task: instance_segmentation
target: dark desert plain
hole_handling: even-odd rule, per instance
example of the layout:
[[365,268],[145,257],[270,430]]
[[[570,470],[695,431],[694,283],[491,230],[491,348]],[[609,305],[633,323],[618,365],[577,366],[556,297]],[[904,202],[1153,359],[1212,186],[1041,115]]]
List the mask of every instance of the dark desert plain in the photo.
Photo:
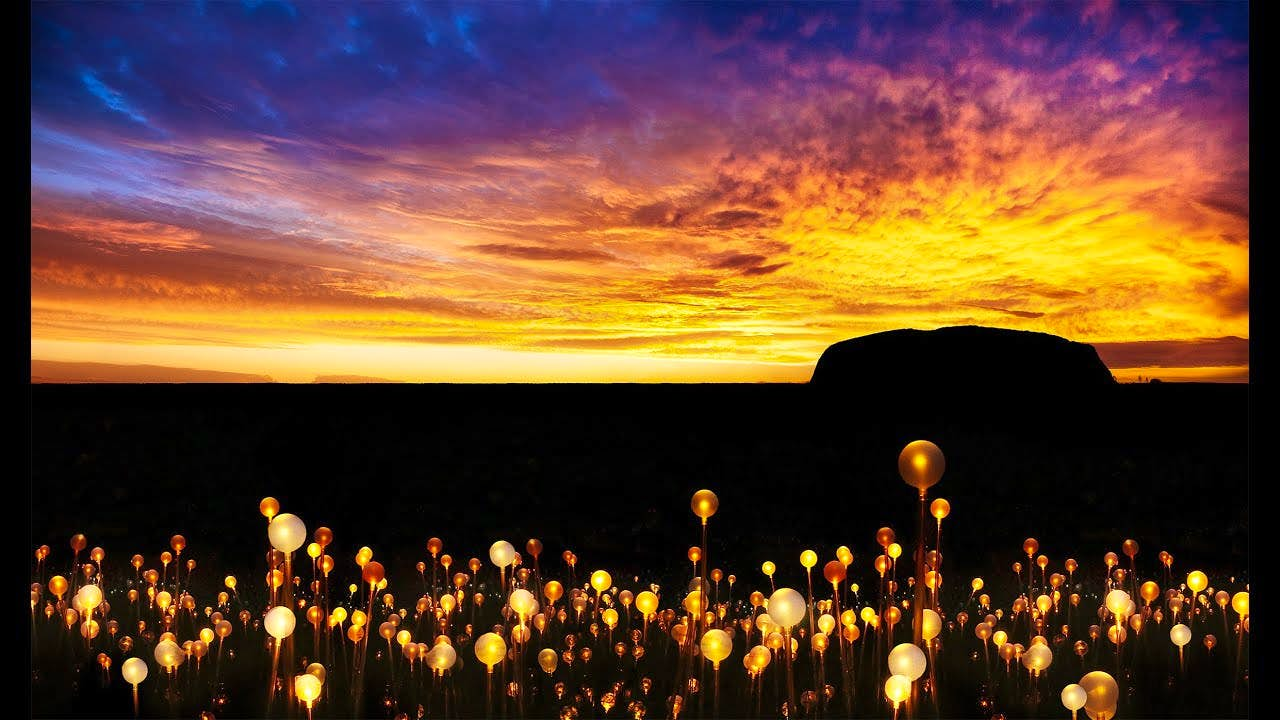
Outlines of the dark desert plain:
[[[1160,577],[1157,552],[1172,552],[1174,577],[1194,568],[1241,585],[1248,580],[1248,385],[1200,383],[1114,384],[1090,347],[1041,334],[957,327],[930,333],[887,333],[832,346],[807,384],[494,384],[33,384],[33,542],[57,546],[50,569],[66,564],[65,538],[84,532],[90,544],[110,549],[103,565],[116,574],[134,551],[152,560],[176,532],[187,537],[186,556],[199,559],[188,585],[197,598],[215,597],[227,572],[241,576],[240,602],[265,603],[262,498],[273,495],[291,512],[334,531],[335,583],[359,582],[352,559],[360,546],[373,548],[402,604],[419,593],[416,562],[427,557],[426,539],[439,536],[460,566],[498,539],[543,541],[543,573],[569,577],[561,552],[576,553],[578,582],[594,568],[608,568],[620,587],[658,585],[678,594],[692,573],[685,554],[700,538],[687,498],[701,487],[713,488],[721,500],[708,547],[711,566],[738,577],[737,604],[753,589],[770,589],[760,565],[777,562],[776,586],[805,587],[797,552],[846,545],[855,553],[848,577],[872,598],[877,527],[892,527],[906,546],[915,530],[914,494],[897,475],[897,454],[910,440],[930,439],[946,452],[947,472],[930,493],[952,503],[942,542],[948,568],[940,605],[949,618],[971,603],[968,579],[980,576],[994,599],[1021,592],[1011,564],[1023,560],[1022,539],[1036,537],[1053,570],[1075,557],[1082,624],[1100,597],[1103,555],[1137,539],[1140,576]],[[1227,710],[1231,653],[1197,656],[1194,668],[1206,681],[1174,688],[1166,660],[1135,665],[1122,707],[1141,717],[1201,716]],[[985,694],[976,654],[950,652],[939,659],[943,708],[959,717],[988,717],[995,710],[1044,714],[1054,699],[1045,690],[1037,705],[1021,705],[1006,683]],[[127,689],[84,681],[67,693],[66,678],[38,678],[32,685],[35,714],[113,716],[128,712]],[[1097,654],[1078,660],[1065,648],[1044,687],[1056,688],[1099,662]],[[751,714],[742,673],[729,672],[725,681],[725,718]],[[222,688],[251,685],[263,659],[251,654],[229,665]],[[855,683],[854,712],[882,713],[873,672]],[[218,706],[225,716],[260,716],[262,699],[233,692]],[[653,672],[600,659],[581,670],[584,686],[606,675]],[[376,657],[371,666],[366,712],[377,715],[384,673]],[[472,657],[459,654],[458,687],[475,689],[482,682]],[[530,716],[556,712],[551,687],[538,686],[530,700]],[[481,716],[478,691],[455,697],[461,716]],[[153,691],[143,703],[147,714],[164,714],[164,696]],[[1157,642],[1137,646],[1154,658],[1173,646]],[[950,361],[931,377],[927,357],[940,354]],[[667,687],[659,682],[649,702],[660,712]],[[967,631],[950,642],[978,643]],[[209,689],[182,701],[198,704]]]

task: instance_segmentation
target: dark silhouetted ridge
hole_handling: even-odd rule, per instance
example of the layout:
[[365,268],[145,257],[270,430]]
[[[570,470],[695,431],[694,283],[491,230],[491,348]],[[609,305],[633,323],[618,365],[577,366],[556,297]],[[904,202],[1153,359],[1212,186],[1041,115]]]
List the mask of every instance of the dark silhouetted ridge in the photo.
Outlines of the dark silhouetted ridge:
[[1075,391],[1105,388],[1116,384],[1113,377],[1092,346],[1044,333],[974,326],[958,326],[926,331],[909,329],[882,332],[839,342],[826,349],[817,362],[811,381],[815,385],[855,388],[873,394],[908,392],[941,392],[949,394]]

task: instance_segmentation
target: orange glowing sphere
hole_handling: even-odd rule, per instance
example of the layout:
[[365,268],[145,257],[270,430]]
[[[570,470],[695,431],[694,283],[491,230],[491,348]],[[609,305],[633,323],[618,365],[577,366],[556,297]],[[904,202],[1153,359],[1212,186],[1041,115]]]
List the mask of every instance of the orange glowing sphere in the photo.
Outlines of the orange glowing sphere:
[[1065,568],[1069,574],[1073,574],[1076,570],[1078,568],[1078,564],[1076,560],[1071,558],[1068,558],[1065,563]]
[[1135,557],[1139,550],[1139,545],[1134,539],[1126,539],[1122,545],[1122,550],[1125,555],[1131,558]]
[[842,545],[837,548],[836,555],[839,562],[846,567],[852,564],[854,557],[852,551],[846,546]]
[[930,506],[930,511],[933,517],[940,521],[949,516],[951,509],[949,502],[941,497],[933,501]]
[[1046,568],[1049,563],[1047,556],[1043,555],[1039,555],[1036,560],[1036,563],[1042,570]]
[[434,558],[443,550],[443,541],[437,537],[432,537],[428,539],[426,547],[429,554]]
[[561,583],[555,580],[551,580],[544,584],[543,593],[549,602],[553,604],[563,596],[564,589]]
[[273,497],[268,497],[261,499],[259,506],[260,513],[269,520],[278,514],[280,509],[280,503]]
[[697,546],[692,546],[688,549],[687,554],[688,560],[693,563],[697,563],[701,558],[701,549]]
[[385,570],[381,563],[374,561],[369,561],[363,565],[362,572],[362,581],[371,585],[376,585],[385,579]]
[[1039,544],[1038,540],[1032,537],[1028,537],[1023,544],[1023,552],[1030,558],[1039,550]]
[[322,549],[327,548],[333,539],[333,533],[329,528],[322,526],[313,531],[313,541],[320,545]]
[[894,542],[895,536],[894,531],[888,527],[881,527],[876,534],[876,539],[879,545],[883,548],[887,548],[890,543]]
[[945,459],[940,449],[930,441],[918,440],[908,444],[900,453],[898,465],[900,475],[905,483],[923,493],[930,487],[939,482],[945,469]]
[[706,489],[698,490],[692,497],[691,502],[691,509],[696,516],[702,519],[704,523],[718,511],[719,504],[717,496],[711,491]]
[[1107,552],[1104,556],[1104,562],[1109,570],[1117,565],[1119,561],[1118,556],[1113,552]]
[[840,582],[844,581],[847,576],[846,566],[838,560],[834,560],[828,562],[824,567],[823,574],[825,579],[831,584],[836,585]]
[[50,592],[60,599],[67,590],[68,588],[68,581],[62,575],[56,575],[49,580],[48,587]]
[[543,550],[543,545],[541,541],[537,539],[529,539],[526,544],[526,550],[530,556],[536,559],[540,556]]
[[882,576],[886,573],[889,567],[890,563],[889,557],[886,555],[878,555],[875,559],[873,564],[878,573]]
[[70,546],[77,554],[82,551],[87,547],[87,538],[82,534],[77,533],[70,538]]
[[175,534],[170,540],[171,547],[175,553],[180,554],[185,548],[187,544],[185,537],[180,534]]

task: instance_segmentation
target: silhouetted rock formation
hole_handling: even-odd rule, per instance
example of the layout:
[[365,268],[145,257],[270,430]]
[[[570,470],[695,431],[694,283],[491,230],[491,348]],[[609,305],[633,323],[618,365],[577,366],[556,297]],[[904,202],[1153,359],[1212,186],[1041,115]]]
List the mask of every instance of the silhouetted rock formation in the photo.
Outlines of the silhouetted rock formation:
[[818,360],[810,383],[817,385],[855,388],[874,394],[939,391],[947,394],[1032,391],[1037,393],[1104,388],[1116,384],[1113,377],[1092,346],[1044,333],[975,326],[956,326],[927,331],[907,329],[882,332],[839,342],[829,347]]

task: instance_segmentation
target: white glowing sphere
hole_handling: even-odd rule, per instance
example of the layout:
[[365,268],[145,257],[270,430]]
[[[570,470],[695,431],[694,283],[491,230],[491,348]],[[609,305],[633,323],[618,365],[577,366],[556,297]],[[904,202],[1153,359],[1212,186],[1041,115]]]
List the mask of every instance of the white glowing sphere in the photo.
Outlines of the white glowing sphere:
[[1073,713],[1084,707],[1087,701],[1088,696],[1086,691],[1081,685],[1072,683],[1064,687],[1061,693],[1061,700],[1065,708]]
[[136,686],[145,680],[149,674],[149,669],[145,661],[137,657],[131,657],[124,661],[121,667],[121,673],[124,680],[130,684]]
[[[267,613],[263,624],[269,634],[278,640],[285,639],[293,633],[296,623],[296,618],[292,610],[284,606],[276,606]],[[279,521],[279,515],[273,523]]]
[[1177,646],[1182,647],[1186,645],[1190,642],[1192,635],[1190,628],[1187,625],[1179,623],[1171,628],[1170,633],[1170,639]]
[[269,541],[274,548],[285,553],[290,553],[301,547],[307,540],[307,533],[305,525],[301,519],[295,515],[289,513],[285,513],[275,517],[268,526]]
[[793,589],[787,588],[779,588],[768,599],[768,615],[780,626],[788,629],[798,624],[804,617],[806,613],[806,606],[804,598],[800,593]]
[[915,681],[923,675],[927,666],[927,660],[923,650],[911,643],[903,643],[896,646],[888,655],[888,667],[891,674],[905,676],[911,681]]
[[503,539],[492,544],[489,550],[489,555],[492,563],[500,568],[504,568],[511,565],[514,561],[515,553],[514,547],[508,542]]

